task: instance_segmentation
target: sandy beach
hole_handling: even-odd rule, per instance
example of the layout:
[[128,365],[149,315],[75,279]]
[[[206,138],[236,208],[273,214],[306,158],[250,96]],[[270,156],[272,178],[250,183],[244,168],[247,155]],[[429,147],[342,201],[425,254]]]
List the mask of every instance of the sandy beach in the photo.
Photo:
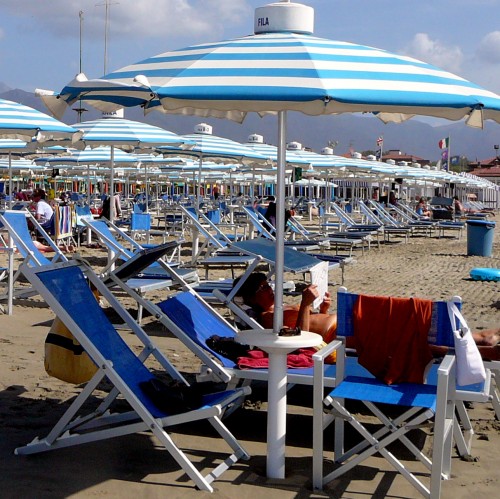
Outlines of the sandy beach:
[[[1,315],[0,349],[0,498],[118,497],[123,498],[147,497],[192,498],[210,497],[208,493],[199,491],[151,435],[139,434],[26,457],[13,455],[14,449],[29,442],[36,436],[45,436],[81,389],[48,376],[43,365],[44,341],[54,315],[39,297],[16,301],[13,316]],[[254,498],[258,496],[276,499],[330,497],[360,498],[375,497],[410,498],[421,496],[380,457],[373,457],[320,493],[311,491],[312,442],[311,389],[296,388],[290,392],[287,440],[286,480],[273,480],[265,477],[266,441],[266,389],[257,385],[247,405],[227,418],[227,424],[251,455],[250,461],[239,462],[214,483],[215,491],[211,498]],[[415,296],[436,300],[458,295],[463,298],[463,313],[473,331],[497,327],[500,323],[500,283],[473,281],[468,274],[475,267],[500,267],[500,217],[497,213],[493,257],[467,256],[466,229],[459,240],[451,233],[442,238],[411,237],[407,245],[396,237],[379,249],[374,246],[362,256],[360,250],[355,253],[355,263],[346,268],[344,285],[351,291],[380,295]],[[478,495],[492,497],[500,496],[500,426],[490,404],[476,404],[469,411],[474,424],[473,462],[462,461],[454,451],[451,480],[444,482],[441,497],[457,499]],[[215,438],[210,425],[197,423],[176,428],[171,436],[196,464],[206,469],[226,450],[223,440]],[[193,378],[199,369],[199,361],[172,335],[149,317],[145,321],[145,329],[180,370]],[[81,247],[80,254],[98,266],[104,262],[106,254],[103,250]],[[341,278],[340,269],[330,272],[333,313],[336,307],[335,293]],[[210,272],[210,278],[228,277],[222,270]],[[155,301],[167,295],[159,293],[148,297]],[[300,282],[301,277],[286,274],[285,278]],[[134,344],[133,336],[124,332],[124,338]],[[326,447],[331,450],[333,443],[331,438]]]

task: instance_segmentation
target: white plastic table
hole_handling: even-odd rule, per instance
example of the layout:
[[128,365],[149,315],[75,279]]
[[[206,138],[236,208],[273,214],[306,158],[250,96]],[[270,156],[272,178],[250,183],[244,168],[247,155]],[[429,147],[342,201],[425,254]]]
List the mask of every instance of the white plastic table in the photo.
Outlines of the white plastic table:
[[285,478],[285,448],[286,426],[286,398],[287,376],[286,358],[287,354],[297,349],[316,346],[322,342],[322,336],[303,330],[299,336],[278,336],[269,329],[259,329],[255,330],[245,330],[240,332],[237,337],[237,342],[261,348],[269,354],[268,397],[267,457],[267,477],[281,479]]

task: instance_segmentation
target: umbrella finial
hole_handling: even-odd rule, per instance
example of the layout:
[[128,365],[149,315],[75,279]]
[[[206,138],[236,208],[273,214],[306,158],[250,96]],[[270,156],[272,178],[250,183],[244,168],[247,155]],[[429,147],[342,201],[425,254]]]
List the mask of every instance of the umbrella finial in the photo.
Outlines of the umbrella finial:
[[281,33],[286,32],[306,34],[312,34],[314,30],[314,8],[287,0],[281,0],[280,2],[269,4],[265,6],[256,8],[254,22],[254,34],[273,33]]

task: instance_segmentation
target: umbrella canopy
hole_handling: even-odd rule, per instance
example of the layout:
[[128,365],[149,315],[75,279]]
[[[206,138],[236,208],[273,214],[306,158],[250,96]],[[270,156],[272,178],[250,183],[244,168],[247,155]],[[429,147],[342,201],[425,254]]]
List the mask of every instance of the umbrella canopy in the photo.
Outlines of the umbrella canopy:
[[279,330],[282,324],[283,251],[286,136],[286,111],[291,110],[311,115],[335,114],[349,112],[373,113],[384,121],[402,121],[416,115],[425,115],[456,120],[466,117],[468,125],[482,127],[485,118],[500,122],[500,97],[460,77],[423,62],[375,48],[339,41],[334,41],[313,36],[313,9],[303,5],[283,1],[257,9],[255,17],[255,35],[231,40],[194,46],[158,55],[110,73],[100,80],[88,81],[81,74],[57,95],[46,95],[45,103],[61,108],[61,100],[70,104],[81,98],[101,109],[110,110],[118,106],[141,105],[148,107],[160,106],[168,112],[230,118],[242,122],[247,112],[278,113],[279,142],[278,150],[276,286],[274,331]]
[[157,150],[165,154],[185,155],[222,162],[232,162],[237,161],[243,164],[262,164],[267,162],[267,158],[250,148],[238,142],[225,138],[213,135],[211,126],[203,123],[196,126],[193,134],[182,135],[181,138],[188,143],[193,144],[188,150],[173,146],[169,146],[159,147]]
[[177,155],[181,154],[199,158],[199,176],[197,202],[198,204],[200,198],[201,176],[202,163],[204,159],[208,159],[219,162],[238,162],[245,165],[253,165],[267,163],[268,159],[252,149],[232,140],[216,136],[212,134],[212,127],[204,122],[195,126],[195,133],[181,136],[186,141],[193,144],[189,150],[182,150],[177,147],[168,146],[158,148],[158,150],[165,155]]
[[0,99],[0,138],[9,139],[18,139],[27,142],[31,142],[34,138],[37,142],[58,141],[65,141],[69,140],[76,142],[81,135],[76,128],[71,127],[41,112],[27,106],[14,102],[8,100]]
[[119,146],[122,150],[131,151],[136,149],[151,148],[163,145],[184,145],[187,141],[176,134],[161,128],[144,123],[115,117],[106,117],[104,118],[75,124],[83,133],[81,140],[86,145],[91,147],[108,145]]
[[[75,166],[80,165],[111,165],[111,146],[102,146],[94,148],[87,147],[83,150],[70,150],[69,155],[61,156],[39,157],[35,159],[36,163],[44,165],[47,163],[52,166],[63,165],[71,165]],[[137,163],[138,159],[136,155],[124,151],[119,148],[114,148],[114,161],[115,165],[120,164],[130,164]]]
[[[185,147],[186,141],[175,134],[161,128],[144,123],[129,120],[116,116],[110,116],[96,120],[79,123],[78,126],[83,133],[81,141],[87,146],[93,147],[109,145],[111,154],[110,163],[110,190],[109,194],[112,199],[114,195],[114,147],[116,146],[124,150],[131,151],[143,149],[150,149],[159,146],[168,145],[173,145]],[[114,209],[114,203],[110,203],[111,208],[110,213],[110,220],[113,221],[115,216]]]
[[[76,128],[73,128],[39,111],[24,105],[4,99],[0,99],[0,138],[17,140],[30,144],[34,141],[41,143],[47,143],[63,141],[76,142],[79,138],[81,134]],[[20,152],[19,142],[10,145],[10,151]],[[9,194],[12,194],[12,177],[10,171],[9,176]],[[8,148],[6,144],[4,150],[7,152]]]

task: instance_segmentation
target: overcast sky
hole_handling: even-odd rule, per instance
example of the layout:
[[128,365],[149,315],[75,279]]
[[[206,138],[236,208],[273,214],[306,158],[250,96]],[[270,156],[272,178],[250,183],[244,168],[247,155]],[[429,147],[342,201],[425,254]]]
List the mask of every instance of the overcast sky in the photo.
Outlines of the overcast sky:
[[[9,87],[32,91],[36,88],[59,90],[80,71],[80,21],[79,12],[83,10],[82,69],[89,79],[104,75],[105,19],[108,10],[107,65],[108,72],[160,53],[193,44],[214,41],[252,34],[254,8],[272,2],[268,0],[108,0],[108,9],[105,0],[0,0],[0,81]],[[415,57],[448,70],[500,94],[500,0],[301,0],[315,9],[315,34],[322,37],[364,44]]]

